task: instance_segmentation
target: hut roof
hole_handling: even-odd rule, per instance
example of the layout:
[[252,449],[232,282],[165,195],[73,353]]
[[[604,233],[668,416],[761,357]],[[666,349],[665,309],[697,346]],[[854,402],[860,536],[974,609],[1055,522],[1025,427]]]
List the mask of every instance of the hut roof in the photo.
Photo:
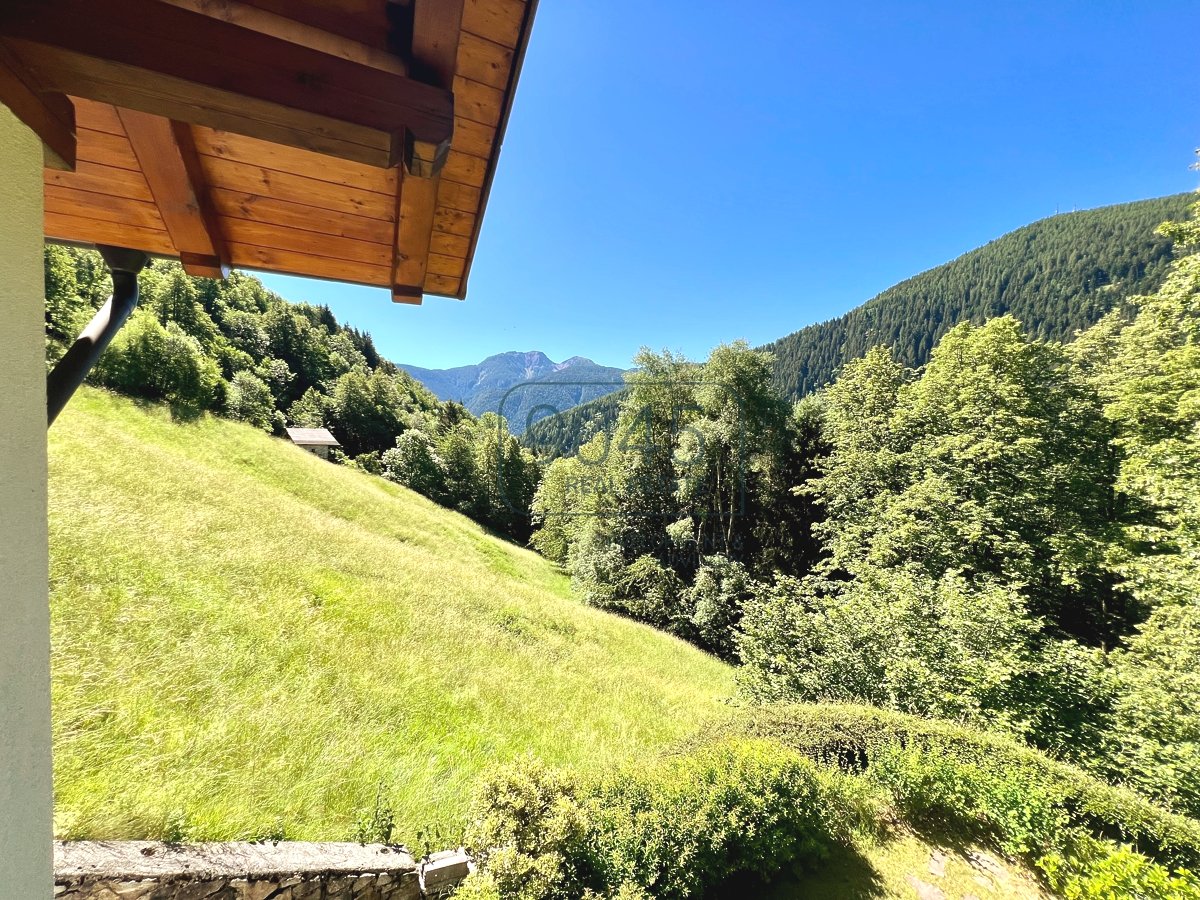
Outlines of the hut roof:
[[296,444],[302,446],[342,446],[326,428],[286,428],[287,436]]

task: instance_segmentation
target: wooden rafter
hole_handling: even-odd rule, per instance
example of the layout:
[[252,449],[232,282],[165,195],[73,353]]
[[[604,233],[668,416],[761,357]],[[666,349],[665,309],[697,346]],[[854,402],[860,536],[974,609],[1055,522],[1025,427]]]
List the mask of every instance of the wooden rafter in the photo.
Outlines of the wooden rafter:
[[[436,210],[441,168],[449,148],[449,135],[443,142],[427,142],[411,130],[406,136],[406,153],[404,169],[398,181],[398,189],[392,298],[395,302],[420,303],[428,270],[428,257]],[[411,71],[414,77],[421,78],[440,88],[451,88],[455,76],[464,0],[413,0]]]
[[229,257],[216,212],[213,208],[189,125],[146,113],[121,108],[118,113],[161,216],[186,272],[195,277],[224,278],[229,272]]
[[30,75],[1,44],[0,47],[0,101],[12,111],[22,122],[37,134],[43,143],[45,166],[62,170],[74,170],[76,161],[76,141],[74,107],[66,95],[44,92],[33,81]]
[[453,130],[453,96],[448,87],[431,85],[361,60],[374,51],[331,34],[323,34],[321,47],[307,46],[229,18],[210,15],[196,8],[153,0],[5,0],[0,6],[0,36],[22,65],[47,89],[380,166],[394,165],[403,157],[407,135],[437,146],[448,140]]

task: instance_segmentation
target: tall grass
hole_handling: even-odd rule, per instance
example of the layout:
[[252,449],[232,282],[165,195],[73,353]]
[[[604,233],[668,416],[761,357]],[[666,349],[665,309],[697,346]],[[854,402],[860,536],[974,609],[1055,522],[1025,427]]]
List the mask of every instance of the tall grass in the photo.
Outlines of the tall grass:
[[590,609],[571,599],[566,579],[542,558],[486,534],[479,526],[391,483],[332,465],[248,427],[210,417],[175,424],[166,410],[85,388],[51,431],[51,564],[57,830],[62,837],[222,839],[271,836],[298,839],[345,839],[378,804],[395,813],[397,839],[416,841],[422,831],[447,844],[456,837],[480,771],[526,754],[584,771],[610,767],[674,742],[716,714],[733,687],[729,668],[661,632]]

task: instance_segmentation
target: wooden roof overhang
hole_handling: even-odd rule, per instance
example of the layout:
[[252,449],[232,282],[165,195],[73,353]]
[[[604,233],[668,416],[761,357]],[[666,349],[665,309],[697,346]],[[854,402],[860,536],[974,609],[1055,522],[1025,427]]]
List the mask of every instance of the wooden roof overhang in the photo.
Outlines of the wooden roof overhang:
[[42,138],[45,148],[45,235],[52,240],[115,245],[178,258],[190,275],[220,277],[232,266],[386,287],[397,302],[419,303],[423,293],[463,298],[537,0],[4,0],[0,5],[0,99]]

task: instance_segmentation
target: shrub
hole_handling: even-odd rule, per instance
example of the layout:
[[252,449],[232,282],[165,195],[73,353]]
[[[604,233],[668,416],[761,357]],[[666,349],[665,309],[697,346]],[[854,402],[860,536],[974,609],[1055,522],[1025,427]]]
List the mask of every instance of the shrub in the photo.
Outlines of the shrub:
[[722,555],[714,555],[703,559],[691,587],[686,590],[688,604],[693,609],[692,622],[701,645],[725,659],[736,661],[738,657],[735,641],[736,628],[741,618],[742,609],[750,590],[750,579],[743,564]]
[[1127,789],[1115,787],[1009,739],[960,726],[866,707],[782,705],[743,712],[695,740],[701,742],[731,733],[745,737],[769,735],[811,759],[856,774],[884,791],[906,820],[977,839],[991,839],[1005,852],[1041,867],[1050,886],[1067,898],[1200,898],[1200,884],[1190,872],[1200,858],[1200,822],[1166,811]]
[[146,310],[138,310],[118,334],[97,365],[94,376],[100,383],[132,395],[164,400],[179,407],[195,410],[208,408],[213,404],[218,387],[223,384],[215,362],[206,355],[196,338],[186,333],[173,321],[164,327]]
[[263,430],[270,431],[274,430],[275,412],[274,398],[267,384],[251,372],[239,371],[234,375],[226,395],[226,407],[230,418],[247,422]]
[[589,782],[529,764],[504,772],[483,789],[469,843],[479,851],[483,865],[467,896],[551,900],[589,896],[678,898],[699,895],[736,873],[747,872],[767,877],[821,860],[832,843],[847,840],[856,829],[875,820],[866,797],[850,788],[842,775],[818,769],[812,762],[774,742],[762,740],[725,740],[642,767],[621,770]]
[[1172,873],[1126,844],[1113,849],[1110,843],[1085,838],[1075,842],[1067,854],[1053,853],[1045,855],[1037,862],[1051,888],[1068,900],[1127,900],[1131,898],[1169,898],[1173,900],[1197,900],[1200,896],[1200,881],[1189,871],[1183,868]]
[[985,578],[972,585],[952,574],[936,580],[914,569],[890,570],[870,568],[853,582],[778,577],[773,584],[757,584],[744,612],[739,650],[746,667],[738,674],[746,691],[756,699],[813,702],[855,702],[990,725],[1005,724],[1020,705],[1016,688],[1031,662],[1030,639],[1034,626],[1025,613],[1018,593]]

